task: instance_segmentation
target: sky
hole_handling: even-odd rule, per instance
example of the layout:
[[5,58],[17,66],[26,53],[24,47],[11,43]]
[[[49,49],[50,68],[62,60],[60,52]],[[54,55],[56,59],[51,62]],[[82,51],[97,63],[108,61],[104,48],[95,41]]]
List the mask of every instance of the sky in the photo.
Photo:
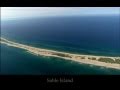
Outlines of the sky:
[[1,7],[1,20],[17,19],[21,19],[22,17],[22,19],[27,18],[38,17],[42,17],[57,16],[90,16],[97,15],[95,16],[100,15],[107,15],[120,14],[120,7]]

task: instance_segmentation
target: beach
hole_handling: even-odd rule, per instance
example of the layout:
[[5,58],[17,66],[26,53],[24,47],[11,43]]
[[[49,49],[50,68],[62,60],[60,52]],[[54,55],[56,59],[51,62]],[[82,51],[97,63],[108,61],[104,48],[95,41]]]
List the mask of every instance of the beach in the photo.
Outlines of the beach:
[[[88,55],[76,54],[63,52],[52,50],[40,48],[35,48],[37,47],[30,46],[23,44],[18,43],[8,40],[4,38],[1,38],[1,39],[0,43],[3,44],[14,47],[18,48],[23,49],[32,54],[39,56],[43,56],[52,57],[61,58],[66,60],[70,60],[81,63],[94,65],[99,66],[105,67],[109,68],[120,69],[120,65],[119,60],[120,62],[120,57],[118,56],[119,57],[104,56]],[[110,61],[110,62],[105,62],[102,60],[100,59],[106,59],[106,60],[109,59],[108,61]]]

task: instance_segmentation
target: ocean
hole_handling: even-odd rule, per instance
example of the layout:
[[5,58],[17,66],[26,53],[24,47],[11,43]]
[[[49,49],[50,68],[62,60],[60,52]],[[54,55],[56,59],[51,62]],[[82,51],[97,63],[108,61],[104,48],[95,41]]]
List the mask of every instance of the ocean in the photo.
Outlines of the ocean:
[[[81,54],[95,55],[116,56],[120,56],[120,23],[119,19],[120,17],[116,15],[110,16],[81,16],[71,17],[73,16],[67,17],[68,16],[60,17],[48,17],[34,18],[30,18],[18,20],[14,20],[2,21],[1,24],[1,36],[13,41],[33,46],[37,47],[50,49],[55,50]],[[9,47],[5,45],[1,45],[1,74],[15,74],[22,75],[26,74],[31,75],[53,75],[60,74],[65,75],[63,74],[74,75],[91,74],[96,75],[107,74],[109,75],[120,74],[120,70],[118,70],[107,68],[92,65],[88,65],[79,63],[73,61],[56,58],[50,57],[43,57],[45,56],[38,57],[18,48]]]

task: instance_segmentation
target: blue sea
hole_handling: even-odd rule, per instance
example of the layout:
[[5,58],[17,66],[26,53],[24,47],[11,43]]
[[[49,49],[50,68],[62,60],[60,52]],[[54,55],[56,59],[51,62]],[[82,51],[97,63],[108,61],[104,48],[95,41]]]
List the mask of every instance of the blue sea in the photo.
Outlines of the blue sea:
[[[37,47],[50,49],[59,51],[63,51],[73,53],[84,54],[95,55],[116,56],[120,56],[120,16],[118,15],[111,15],[107,16],[79,16],[71,17],[73,16],[49,17],[31,18],[15,20],[2,21],[1,24],[1,36],[13,41],[33,46]],[[38,57],[27,52],[21,49],[5,46],[7,45],[1,45],[1,74],[5,74],[9,75],[12,74],[22,75],[26,74],[31,75],[54,75],[58,74],[65,75],[65,74],[70,75],[80,75],[84,74],[90,75],[88,74],[97,75],[105,74],[109,75],[120,74],[120,70],[118,70],[107,68],[92,65],[88,65],[79,63],[73,61],[56,58],[50,57],[46,57],[44,56]]]

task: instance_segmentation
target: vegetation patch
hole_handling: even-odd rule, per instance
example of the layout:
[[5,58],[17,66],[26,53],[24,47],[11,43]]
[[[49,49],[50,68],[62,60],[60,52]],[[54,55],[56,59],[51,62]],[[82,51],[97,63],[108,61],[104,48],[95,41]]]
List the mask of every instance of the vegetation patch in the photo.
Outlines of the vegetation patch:
[[85,59],[85,57],[81,57],[81,59]]
[[72,58],[71,56],[67,54],[57,53],[52,53],[52,55],[55,55],[63,57],[67,57]]
[[115,63],[115,61],[113,59],[109,58],[99,58],[98,61],[109,63]]
[[91,59],[89,56],[88,59]]
[[96,60],[96,58],[94,57],[90,58],[93,60]]
[[120,59],[115,59],[115,63],[116,63],[120,64]]

